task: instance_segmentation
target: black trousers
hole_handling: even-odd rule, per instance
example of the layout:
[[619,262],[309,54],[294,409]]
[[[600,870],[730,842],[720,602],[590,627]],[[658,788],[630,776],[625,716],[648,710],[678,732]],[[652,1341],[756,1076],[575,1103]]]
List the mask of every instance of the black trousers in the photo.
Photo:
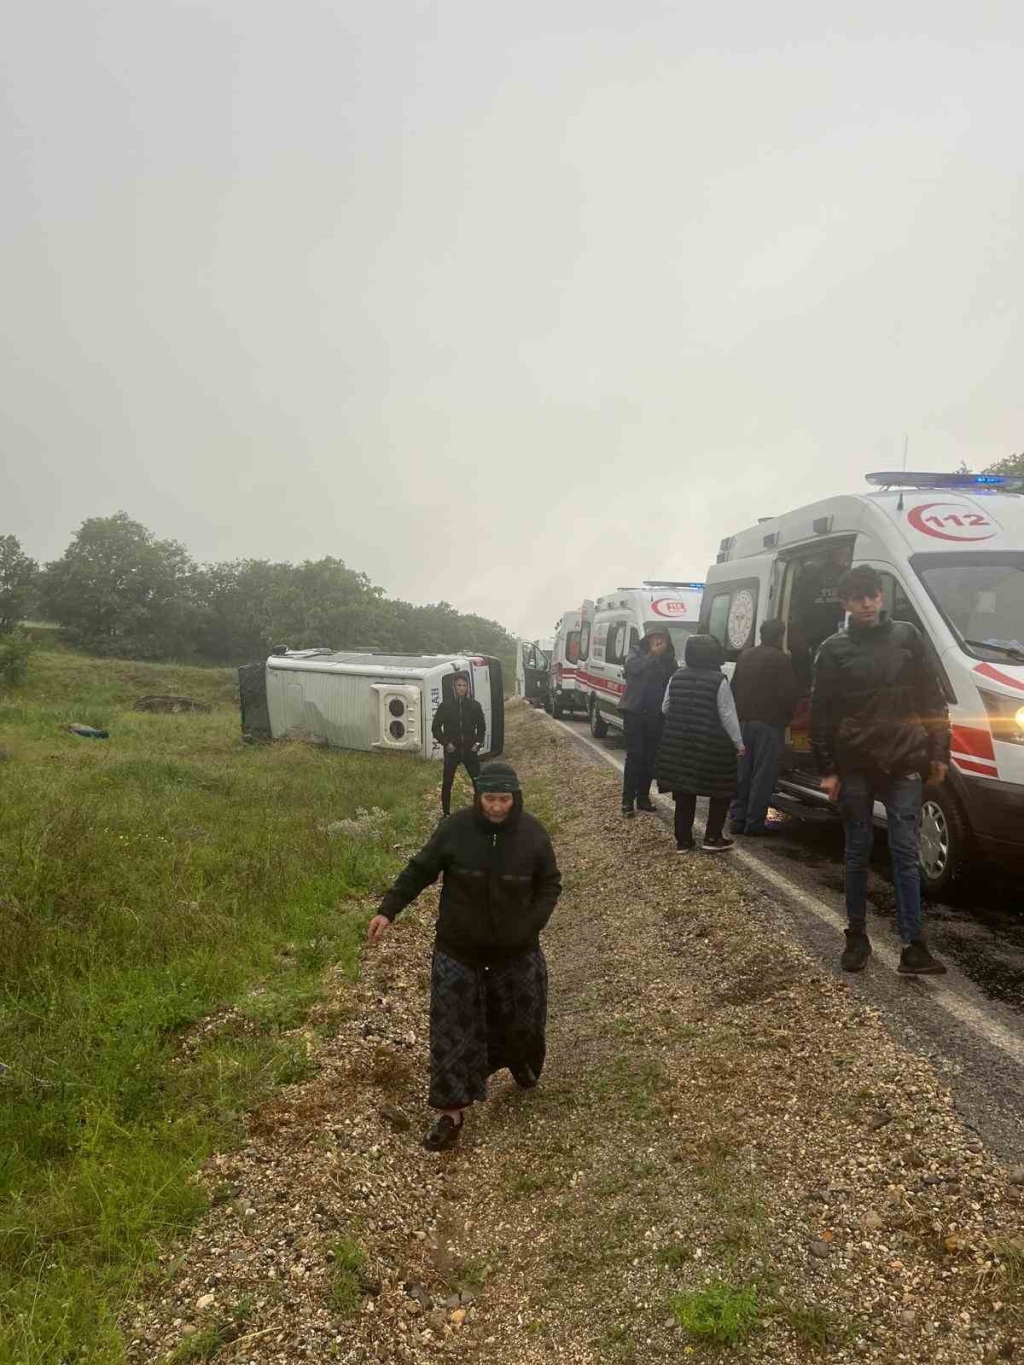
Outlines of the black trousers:
[[[673,792],[673,799],[675,803],[674,827],[677,846],[693,843],[693,826],[697,798],[695,794],[679,792]],[[705,830],[705,839],[716,839],[721,836],[730,804],[730,797],[711,797],[709,801],[708,815]]]
[[622,805],[632,807],[635,800],[649,801],[654,766],[661,737],[663,718],[660,712],[653,713],[627,712],[623,716],[626,745],[622,798]]
[[441,800],[443,815],[450,814],[451,793],[455,775],[460,763],[464,765],[474,785],[481,768],[479,756],[470,749],[464,750],[457,748],[451,753],[445,752],[443,770]]

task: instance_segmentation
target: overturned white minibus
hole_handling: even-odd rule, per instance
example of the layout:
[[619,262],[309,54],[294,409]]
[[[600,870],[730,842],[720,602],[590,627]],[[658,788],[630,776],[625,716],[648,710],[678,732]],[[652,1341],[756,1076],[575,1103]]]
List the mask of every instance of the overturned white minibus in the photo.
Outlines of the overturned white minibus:
[[443,750],[432,738],[431,727],[437,706],[452,695],[453,677],[460,672],[469,676],[471,693],[481,704],[487,726],[482,756],[500,755],[504,740],[504,700],[501,662],[496,658],[472,654],[446,655],[413,655],[309,649],[277,652],[264,662],[239,668],[243,737],[249,740],[294,737],[317,740],[339,748],[384,752],[413,752],[425,758],[441,758]]

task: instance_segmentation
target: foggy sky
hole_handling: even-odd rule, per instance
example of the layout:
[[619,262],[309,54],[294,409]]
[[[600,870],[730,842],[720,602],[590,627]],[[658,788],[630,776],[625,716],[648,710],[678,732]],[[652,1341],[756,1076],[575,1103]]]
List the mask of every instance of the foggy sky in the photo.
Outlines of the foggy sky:
[[58,556],[83,518],[123,510],[202,559],[340,557],[401,598],[451,602],[534,636],[583,598],[647,577],[702,578],[724,534],[822,495],[859,489],[864,472],[900,466],[905,435],[913,468],[985,464],[1024,447],[1021,333],[1024,128],[1024,17],[1019,3],[693,4],[647,0],[409,0],[34,0],[4,7],[0,36],[0,523],[40,560]]

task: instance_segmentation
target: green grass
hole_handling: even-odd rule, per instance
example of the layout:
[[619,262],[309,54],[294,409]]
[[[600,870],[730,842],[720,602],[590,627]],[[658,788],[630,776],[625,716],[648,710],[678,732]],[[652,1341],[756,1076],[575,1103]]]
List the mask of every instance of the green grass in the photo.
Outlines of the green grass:
[[330,1300],[332,1308],[341,1316],[348,1317],[357,1311],[363,1298],[363,1274],[366,1263],[365,1255],[361,1247],[350,1238],[339,1238],[331,1245],[333,1255]]
[[[9,1068],[0,1081],[0,1365],[115,1365],[124,1358],[114,1318],[158,1247],[188,1227],[204,1204],[189,1176],[208,1154],[239,1140],[243,1112],[276,1087],[311,1074],[305,1043],[288,1035],[315,999],[327,966],[355,976],[363,928],[375,896],[384,888],[421,832],[423,792],[436,781],[435,767],[412,758],[325,751],[301,744],[243,747],[230,671],[99,661],[68,652],[38,652],[24,686],[0,693],[0,782],[0,924],[0,1060]],[[212,705],[209,715],[147,715],[130,709],[138,695],[184,693]],[[328,833],[323,826],[375,805],[388,812],[380,840]],[[187,1044],[189,1024],[230,1004],[244,1017]],[[108,741],[80,739],[61,728],[72,720],[110,729]]]
[[734,1285],[722,1280],[714,1280],[703,1290],[672,1293],[668,1301],[669,1310],[683,1329],[696,1340],[717,1346],[728,1346],[743,1341],[759,1323],[760,1304],[756,1288],[748,1284]]
[[856,1327],[834,1313],[816,1306],[799,1303],[775,1304],[775,1310],[790,1329],[797,1341],[804,1346],[822,1352],[830,1347],[848,1344],[856,1334]]

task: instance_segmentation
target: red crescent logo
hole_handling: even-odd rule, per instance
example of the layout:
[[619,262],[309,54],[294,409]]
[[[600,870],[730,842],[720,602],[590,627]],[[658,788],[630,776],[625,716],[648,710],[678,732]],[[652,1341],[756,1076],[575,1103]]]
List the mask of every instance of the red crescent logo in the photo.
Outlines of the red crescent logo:
[[686,615],[688,610],[685,602],[675,599],[662,598],[652,602],[651,607],[652,612],[657,615],[672,618]]
[[[987,540],[996,534],[996,528],[988,517],[973,511],[963,504],[935,502],[916,506],[908,513],[908,523],[916,530],[931,537],[954,542],[967,542]],[[936,509],[950,509],[944,515]]]

